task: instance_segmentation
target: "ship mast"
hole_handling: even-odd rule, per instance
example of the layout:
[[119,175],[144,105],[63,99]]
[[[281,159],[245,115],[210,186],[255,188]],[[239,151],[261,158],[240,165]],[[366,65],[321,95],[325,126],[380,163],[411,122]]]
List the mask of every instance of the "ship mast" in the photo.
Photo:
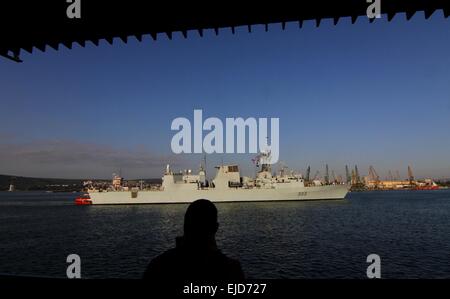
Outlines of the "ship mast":
[[207,169],[206,171],[207,167],[207,165],[206,152],[204,155],[204,162],[203,160],[204,164],[204,168],[203,170],[205,174],[205,180],[207,176]]

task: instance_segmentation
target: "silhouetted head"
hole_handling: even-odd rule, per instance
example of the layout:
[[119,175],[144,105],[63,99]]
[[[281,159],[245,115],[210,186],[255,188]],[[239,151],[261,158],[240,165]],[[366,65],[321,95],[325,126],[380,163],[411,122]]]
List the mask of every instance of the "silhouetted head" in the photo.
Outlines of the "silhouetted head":
[[187,209],[185,216],[184,225],[184,236],[189,239],[204,240],[214,238],[219,226],[217,219],[217,210],[215,206],[211,201],[204,199],[200,199],[191,203]]

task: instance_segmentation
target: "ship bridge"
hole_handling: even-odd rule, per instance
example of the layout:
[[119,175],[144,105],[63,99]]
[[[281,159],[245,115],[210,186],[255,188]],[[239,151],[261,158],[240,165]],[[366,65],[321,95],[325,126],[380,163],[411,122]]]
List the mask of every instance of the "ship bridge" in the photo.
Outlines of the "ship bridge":
[[241,178],[238,165],[222,165],[220,166],[216,166],[217,172],[215,177],[212,182],[214,188],[219,188],[239,187],[242,185]]

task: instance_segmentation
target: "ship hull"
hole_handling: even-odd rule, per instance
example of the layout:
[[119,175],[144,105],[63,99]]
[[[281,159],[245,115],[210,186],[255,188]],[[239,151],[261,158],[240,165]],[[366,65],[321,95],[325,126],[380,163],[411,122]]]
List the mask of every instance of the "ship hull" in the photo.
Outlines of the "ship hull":
[[136,192],[126,191],[100,192],[94,192],[88,194],[93,205],[128,204],[156,204],[179,203],[189,203],[199,199],[207,199],[213,202],[247,202],[270,201],[292,201],[321,200],[344,199],[348,191],[348,185],[330,185],[328,186],[316,186],[297,188],[253,189],[247,189],[239,188],[235,189],[231,188],[225,190],[215,189],[191,190],[182,188],[168,191],[140,191]]

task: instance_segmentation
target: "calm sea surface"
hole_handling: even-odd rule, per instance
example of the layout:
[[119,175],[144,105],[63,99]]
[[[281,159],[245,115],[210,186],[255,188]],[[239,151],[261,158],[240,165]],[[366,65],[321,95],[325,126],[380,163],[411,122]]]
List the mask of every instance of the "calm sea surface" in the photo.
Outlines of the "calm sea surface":
[[[226,203],[218,204],[220,228],[217,236],[219,248],[229,256],[240,260],[246,275],[250,278],[365,278],[367,265],[366,258],[371,252],[380,255],[382,278],[450,278],[450,190],[434,191],[406,191],[350,193],[345,200],[335,201],[255,203]],[[81,272],[83,278],[140,278],[149,260],[164,251],[174,246],[176,236],[181,235],[185,204],[163,205],[75,206],[73,201],[77,194],[70,193],[0,192],[0,273],[9,274],[66,277],[66,256],[76,252],[81,258]]]

